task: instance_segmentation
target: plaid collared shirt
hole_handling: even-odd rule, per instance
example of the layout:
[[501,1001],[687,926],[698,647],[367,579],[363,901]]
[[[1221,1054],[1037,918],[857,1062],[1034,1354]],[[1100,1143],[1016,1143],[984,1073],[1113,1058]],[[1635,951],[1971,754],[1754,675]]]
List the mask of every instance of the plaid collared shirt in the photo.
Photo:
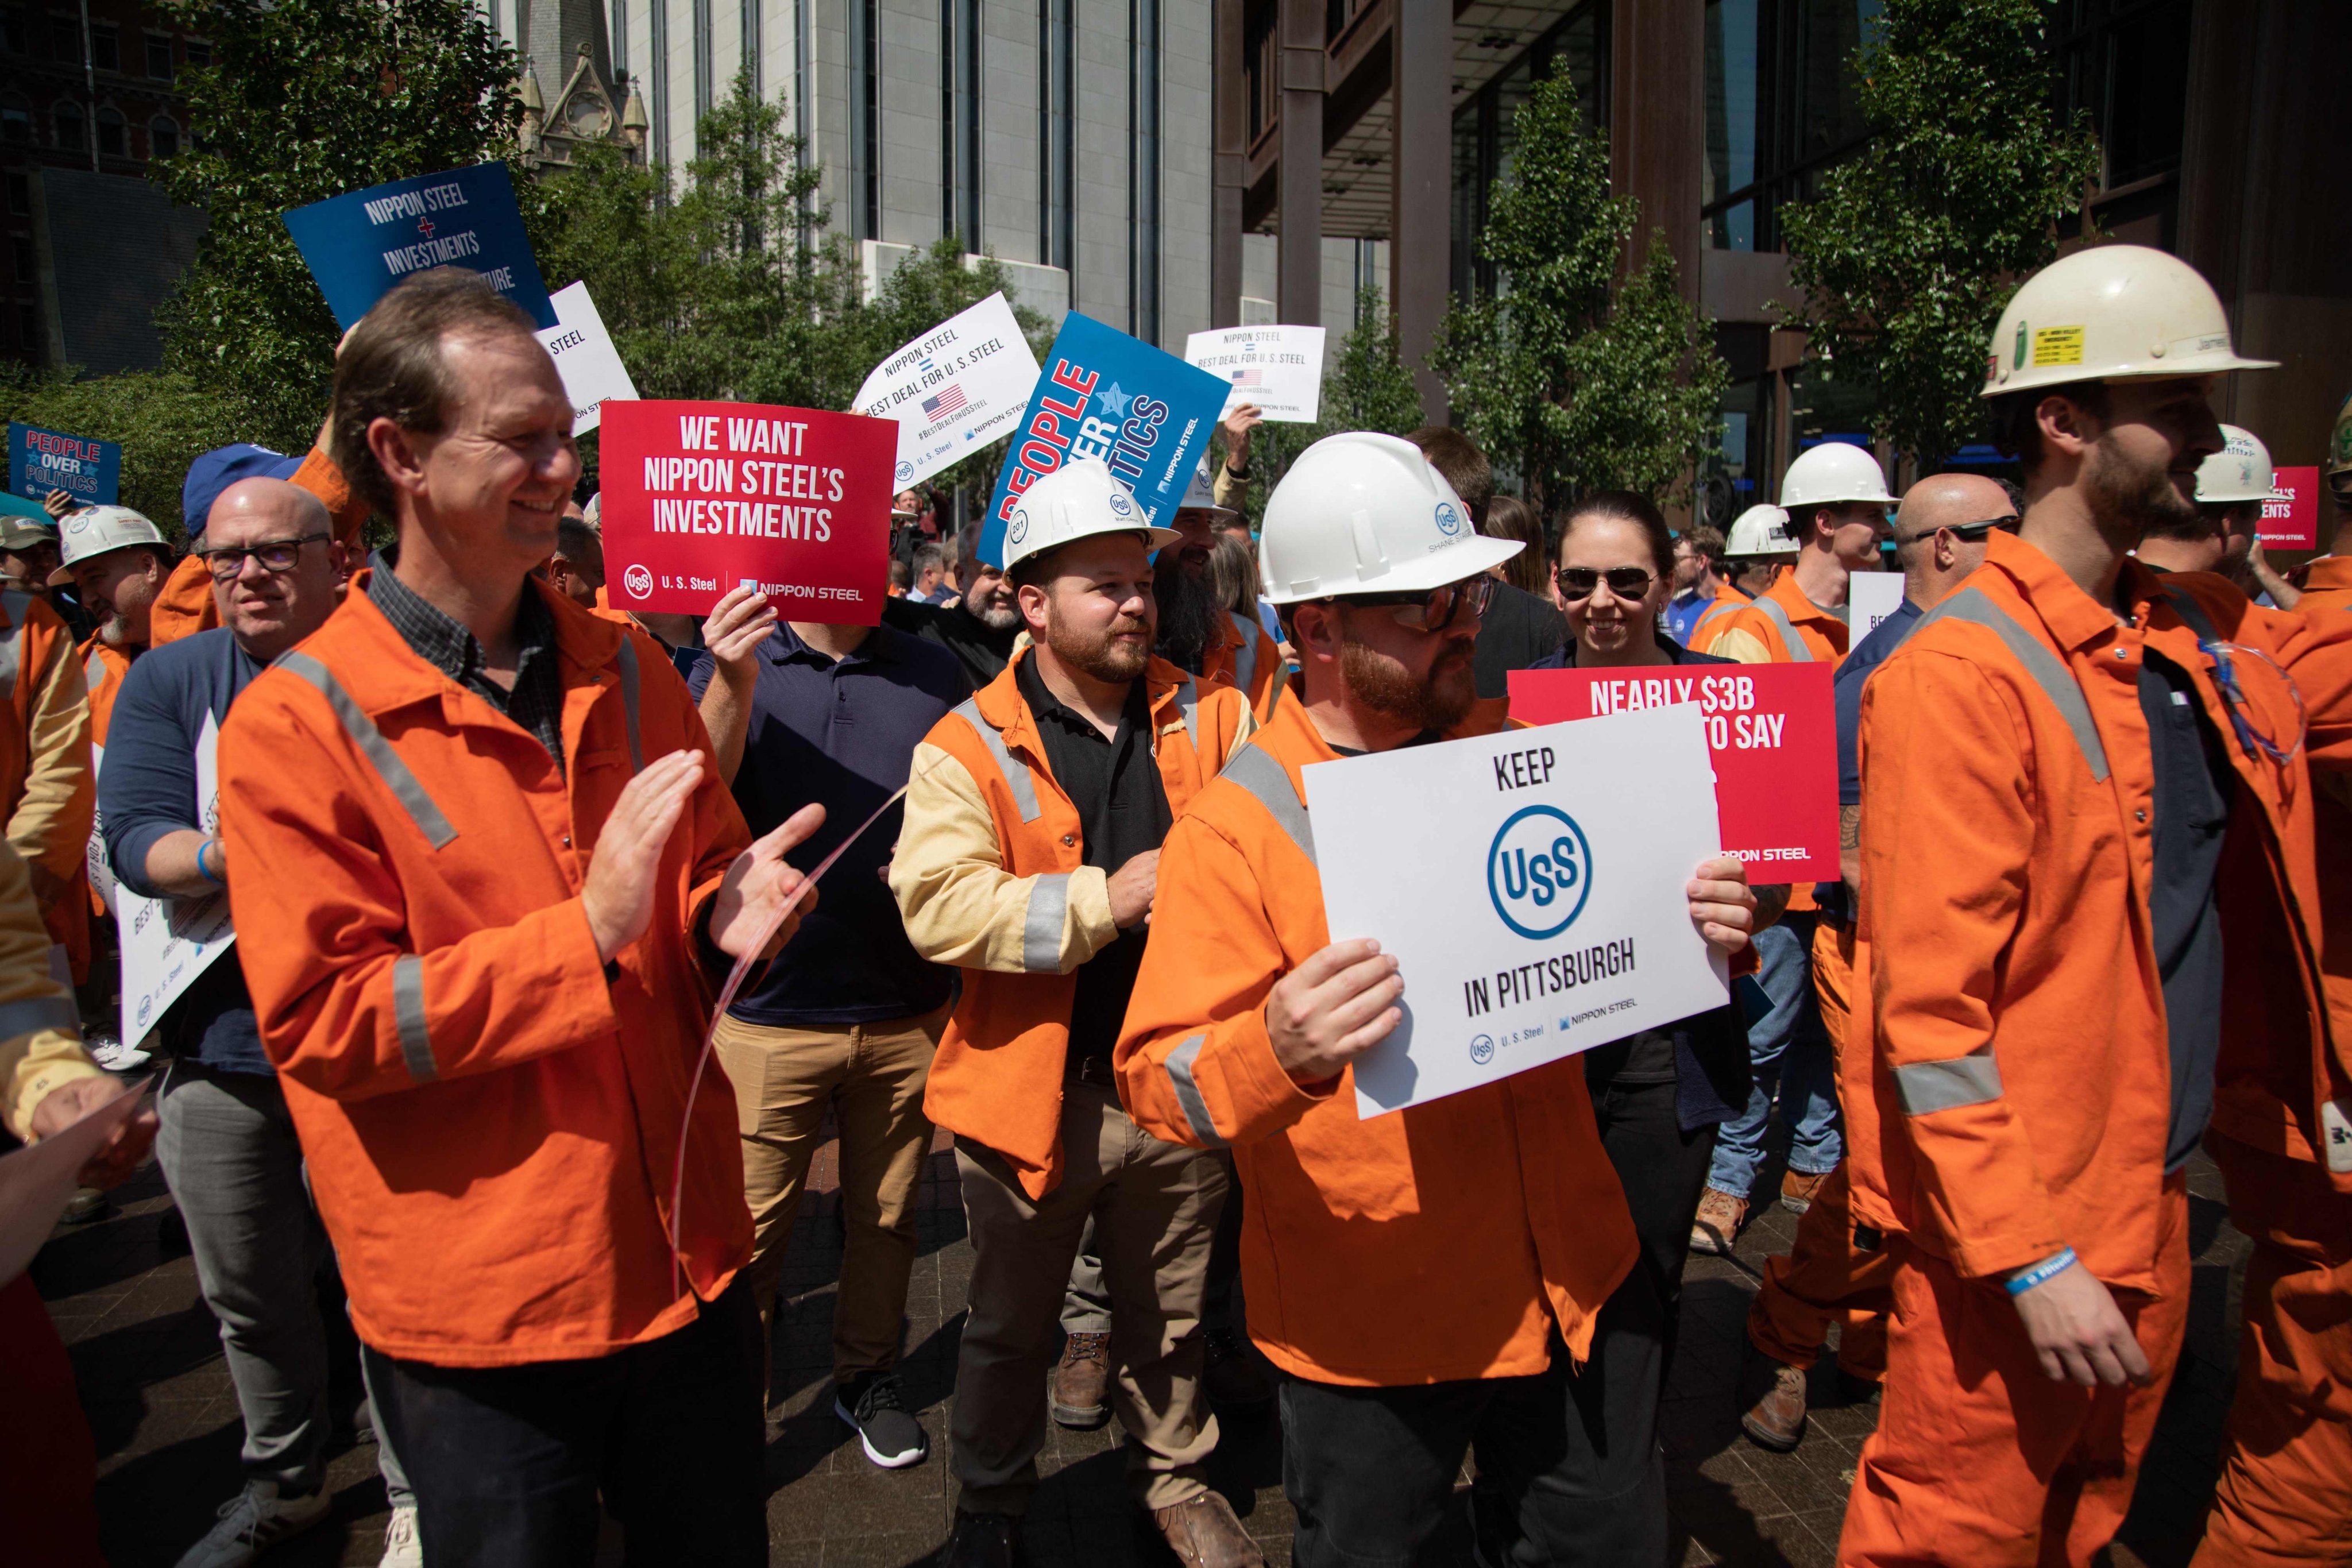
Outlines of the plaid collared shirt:
[[401,583],[393,571],[393,558],[381,550],[373,554],[368,596],[416,654],[466,689],[478,694],[541,742],[562,773],[562,691],[552,616],[540,595],[526,583],[515,628],[520,647],[512,690],[501,688],[484,674],[484,649],[467,628]]

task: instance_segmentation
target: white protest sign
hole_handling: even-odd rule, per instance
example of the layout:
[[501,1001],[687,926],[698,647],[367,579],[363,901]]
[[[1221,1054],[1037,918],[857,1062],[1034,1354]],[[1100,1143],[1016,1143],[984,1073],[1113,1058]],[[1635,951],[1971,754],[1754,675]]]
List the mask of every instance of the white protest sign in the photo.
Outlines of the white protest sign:
[[[92,829],[86,846],[86,870],[92,890],[109,911],[115,910],[117,885],[104,843],[102,813],[94,810]],[[92,779],[94,784],[103,762],[104,747],[92,743]]]
[[1727,967],[1691,924],[1685,889],[1694,868],[1720,851],[1715,790],[1701,708],[1687,702],[1311,765],[1303,770],[1331,939],[1373,938],[1398,959],[1405,986],[1403,1024],[1354,1065],[1359,1116],[1369,1118],[1449,1095],[1727,1004]]
[[578,281],[549,296],[559,324],[535,334],[552,357],[575,411],[573,433],[581,436],[598,427],[603,402],[613,398],[635,400],[638,394],[583,283]]
[[1213,330],[1188,335],[1185,361],[1217,376],[1231,384],[1225,412],[1244,404],[1258,405],[1269,422],[1315,423],[1318,416],[1326,329],[1294,325],[1261,325]]
[[867,376],[848,411],[898,422],[898,443],[893,482],[903,490],[1017,426],[1042,373],[1004,296],[999,291],[897,350]]
[[1898,612],[1905,598],[1905,579],[1902,574],[1887,572],[1856,572],[1850,576],[1848,588],[1850,647],[1856,647],[1882,623]]
[[[190,899],[148,899],[118,883],[114,898],[121,945],[121,1014],[124,1040],[142,1043],[180,994],[235,942],[226,893]],[[195,749],[200,826],[209,836],[218,830],[217,724],[208,713]]]

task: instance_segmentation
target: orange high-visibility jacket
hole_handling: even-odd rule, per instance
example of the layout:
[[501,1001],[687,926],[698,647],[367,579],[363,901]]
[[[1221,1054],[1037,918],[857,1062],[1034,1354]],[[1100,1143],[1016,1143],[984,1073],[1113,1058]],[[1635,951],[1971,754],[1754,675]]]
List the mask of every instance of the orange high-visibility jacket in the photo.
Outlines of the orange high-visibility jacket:
[[1178,821],[1163,847],[1151,934],[1118,1052],[1123,1100],[1139,1123],[1158,1136],[1205,1148],[1231,1145],[1245,1194],[1242,1256],[1252,1338],[1286,1372],[1332,1384],[1381,1386],[1530,1374],[1545,1369],[1554,1324],[1575,1358],[1589,1354],[1596,1313],[1633,1265],[1638,1248],[1621,1185],[1597,1133],[1580,1059],[1574,1057],[1371,1121],[1359,1120],[1351,1076],[1302,1088],[1276,1061],[1263,1011],[1274,984],[1330,942],[1299,768],[1337,757],[1297,701],[1286,702]]
[[1834,669],[1850,646],[1847,622],[1812,604],[1797,584],[1794,570],[1783,570],[1764,594],[1717,612],[1712,608],[1691,640],[1691,649],[1748,663],[1825,662]]
[[2352,609],[2352,556],[2331,555],[2315,560],[2308,565],[2304,594],[2296,607],[2304,611],[2326,609],[2340,610]]
[[131,665],[131,655],[103,641],[95,634],[76,650],[81,659],[90,717],[90,740],[93,746],[104,746],[113,702]]
[[77,984],[84,977],[89,959],[89,900],[85,879],[88,842],[97,812],[89,740],[89,713],[82,669],[67,626],[47,604],[37,597],[11,590],[0,593],[0,695],[6,696],[5,734],[0,736],[0,807],[6,812],[6,838],[31,869],[44,923],[69,957]]
[[1685,645],[1695,651],[1701,651],[1701,638],[1711,644],[1722,627],[1726,618],[1751,607],[1752,602],[1748,595],[1725,582],[1693,626],[1691,634]]
[[1287,669],[1276,646],[1259,623],[1237,611],[1225,612],[1223,637],[1202,653],[1202,681],[1219,680],[1242,692],[1259,723],[1268,719],[1286,682]]
[[[150,613],[150,647],[156,647],[221,625],[209,568],[200,557],[191,554],[178,561],[154,601]],[[318,496],[330,511],[335,540],[347,545],[356,542],[370,514],[370,506],[352,490],[340,468],[324,449],[313,447],[289,481]],[[201,531],[205,520],[184,520],[192,534]]]
[[[963,992],[929,1068],[924,1111],[936,1123],[1003,1155],[1032,1197],[1041,1197],[1060,1180],[1062,1090],[1076,971],[1116,938],[1105,868],[1086,866],[1080,814],[1056,780],[1014,672],[1030,651],[1024,644],[999,677],[939,722],[918,748],[890,879],[913,947],[927,959],[963,969]],[[1156,657],[1142,674],[1153,725],[1152,748],[1171,812],[1181,816],[1251,728],[1249,712],[1239,694],[1225,685],[1207,686]]]
[[[1853,1145],[1857,1207],[1883,1194],[1889,1222],[1970,1276],[2015,1269],[2072,1246],[2095,1276],[2114,1286],[2154,1290],[2170,1089],[2164,1005],[2148,926],[2154,765],[2137,687],[2144,647],[2189,669],[2241,781],[2216,886],[2228,940],[2215,1129],[2261,1148],[2313,1159],[2325,1101],[2352,1104],[2352,1077],[2320,997],[2319,919],[2307,763],[2352,763],[2352,617],[2337,625],[2256,608],[2221,580],[2199,574],[2159,577],[2126,561],[2118,595],[2135,612],[2127,628],[2030,543],[1995,533],[1986,564],[1926,616],[1863,695],[1862,928],[1875,1016],[1877,1138]],[[2165,595],[2167,586],[2193,595],[2221,638],[2261,650],[2294,679],[2310,714],[2307,752],[2283,767],[2240,742],[2194,632]],[[2255,730],[2291,742],[2299,721],[2285,679],[2242,651],[2233,660]],[[2352,1157],[2336,1181],[2352,1190]]]
[[[528,731],[416,655],[366,595],[364,572],[322,628],[255,679],[232,708],[219,746],[223,825],[238,947],[264,1044],[278,1071],[362,1339],[383,1352],[446,1366],[481,1366],[601,1356],[687,1325],[748,1258],[751,1239],[732,1095],[713,1064],[687,1118],[687,1099],[715,991],[692,934],[749,835],[682,681],[655,642],[590,615],[533,581],[553,616],[563,696],[563,772]],[[685,747],[706,752],[703,777],[665,850],[648,930],[608,965],[601,962],[580,899],[590,858],[619,793],[642,764]],[[673,1175],[682,1133],[688,1142],[682,1219],[687,1290],[673,1290],[669,1239]]]

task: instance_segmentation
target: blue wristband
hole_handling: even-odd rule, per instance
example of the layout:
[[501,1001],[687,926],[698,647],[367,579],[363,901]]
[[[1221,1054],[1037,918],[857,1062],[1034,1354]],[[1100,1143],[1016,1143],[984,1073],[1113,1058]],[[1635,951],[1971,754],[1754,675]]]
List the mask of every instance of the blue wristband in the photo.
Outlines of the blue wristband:
[[218,886],[225,886],[225,880],[217,872],[206,868],[205,860],[205,851],[209,849],[217,851],[219,840],[209,838],[200,843],[196,854],[196,868],[200,876]]
[[2004,1281],[2004,1289],[2012,1297],[2019,1297],[2077,1263],[2077,1258],[2073,1248],[2068,1246],[2058,1254],[2028,1270]]

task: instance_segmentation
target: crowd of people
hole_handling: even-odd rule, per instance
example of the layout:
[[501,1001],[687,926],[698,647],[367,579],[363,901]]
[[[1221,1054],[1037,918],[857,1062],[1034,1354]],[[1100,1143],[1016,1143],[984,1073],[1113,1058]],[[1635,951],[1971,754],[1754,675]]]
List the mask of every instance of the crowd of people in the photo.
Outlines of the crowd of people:
[[[1669,1538],[1659,1419],[1688,1255],[1729,1251],[1753,1211],[1777,1114],[1795,1247],[1766,1267],[1736,1396],[1750,1440],[1795,1448],[1817,1358],[1880,1412],[1855,1473],[1838,1556],[1850,1568],[2100,1561],[2127,1509],[2188,1321],[2188,1162],[2209,1149],[2249,1238],[2239,1380],[2200,1565],[2352,1562],[2352,560],[2274,572],[2256,537],[2276,482],[2263,445],[2210,412],[2220,377],[2246,371],[2211,289],[2172,257],[2119,244],[2076,252],[2022,283],[1991,339],[1985,405],[2022,485],[1954,470],[1892,490],[1872,453],[1817,445],[1724,536],[1622,490],[1530,508],[1458,430],[1330,435],[1295,458],[1250,524],[1254,407],[1235,410],[1178,509],[1156,521],[1099,459],[1070,460],[1018,496],[997,562],[919,489],[894,503],[894,590],[877,626],[797,622],[747,587],[698,618],[614,610],[562,383],[523,314],[467,271],[430,270],[394,289],[346,339],[315,449],[209,452],[187,475],[184,552],[134,510],[68,506],[0,528],[0,1111],[20,1139],[53,1136],[121,1090],[84,1045],[118,898],[228,900],[237,941],[160,1019],[123,1019],[121,1043],[165,1058],[155,1110],[127,1121],[81,1175],[102,1188],[156,1149],[244,1415],[243,1486],[183,1565],[236,1568],[325,1520],[329,1390],[346,1296],[391,1510],[385,1564],[587,1563],[608,1514],[637,1562],[765,1563],[763,1451],[773,1314],[814,1154],[837,1135],[843,1228],[830,1407],[875,1467],[919,1465],[929,1443],[899,1377],[918,1186],[936,1130],[950,1133],[973,1258],[948,1430],[957,1505],[945,1568],[1012,1568],[1050,1426],[1120,1426],[1133,1503],[1192,1568],[1263,1560],[1206,1468],[1224,1422],[1277,1416],[1302,1566],[1435,1562],[1466,1463],[1479,1563],[1661,1564]],[[1725,854],[1662,889],[1736,979],[1685,1018],[1387,1116],[1358,1116],[1351,1066],[1400,1026],[1412,977],[1371,940],[1330,941],[1304,766],[1503,730],[1516,669],[1820,662],[1835,672],[1842,878],[1772,886]],[[56,1334],[25,1276],[0,1289],[0,1511],[26,1562],[97,1563],[93,1452]],[[1851,581],[1892,555],[1904,599],[1874,630],[1853,624]],[[2352,403],[2327,473],[2352,510]]]

